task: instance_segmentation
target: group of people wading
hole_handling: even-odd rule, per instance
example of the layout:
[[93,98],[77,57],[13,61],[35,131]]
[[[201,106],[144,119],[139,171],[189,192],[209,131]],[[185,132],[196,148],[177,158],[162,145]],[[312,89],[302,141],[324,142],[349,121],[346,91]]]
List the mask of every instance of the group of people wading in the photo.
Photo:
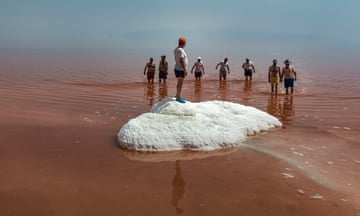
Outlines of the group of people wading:
[[[286,94],[289,94],[289,88],[292,95],[294,91],[294,83],[296,80],[296,72],[294,66],[290,64],[290,60],[286,59],[282,68],[277,64],[277,60],[275,58],[272,65],[268,68],[268,81],[271,85],[271,94],[277,94],[278,90],[278,84],[284,81],[284,86],[286,90]],[[177,81],[177,89],[176,100],[180,102],[186,102],[181,96],[181,91],[184,78],[188,75],[188,60],[187,55],[184,49],[186,45],[186,38],[180,37],[178,40],[178,45],[174,51],[175,65],[174,70]],[[196,80],[200,81],[202,76],[205,74],[205,68],[201,57],[197,57],[197,59],[193,65],[190,72],[194,75]],[[164,82],[165,84],[168,74],[168,63],[164,54],[160,60],[158,69],[159,75],[159,83]],[[149,83],[154,83],[156,68],[153,58],[150,58],[146,64],[144,70],[144,75],[146,75]],[[256,72],[254,64],[250,59],[246,58],[245,62],[241,65],[244,71],[245,81],[251,81],[254,73]],[[226,80],[227,74],[230,74],[230,69],[228,63],[228,58],[224,58],[224,60],[218,63],[214,68],[219,71],[219,80]]]

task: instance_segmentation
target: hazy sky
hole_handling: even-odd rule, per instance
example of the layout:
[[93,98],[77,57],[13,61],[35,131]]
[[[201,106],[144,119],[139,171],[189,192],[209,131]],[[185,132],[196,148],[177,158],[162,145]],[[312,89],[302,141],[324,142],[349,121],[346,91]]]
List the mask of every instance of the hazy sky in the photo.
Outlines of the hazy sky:
[[90,55],[102,57],[110,56],[143,58],[149,56],[172,55],[172,51],[175,47],[179,36],[184,36],[188,38],[188,51],[190,57],[203,56],[210,58],[218,58],[226,56],[233,56],[239,59],[243,59],[247,56],[264,59],[280,58],[287,56],[294,58],[311,59],[315,58],[335,59],[342,56],[357,59],[360,52],[360,0],[251,0],[225,0],[221,1],[209,0],[97,0],[0,0],[0,54],[4,54],[75,55]]

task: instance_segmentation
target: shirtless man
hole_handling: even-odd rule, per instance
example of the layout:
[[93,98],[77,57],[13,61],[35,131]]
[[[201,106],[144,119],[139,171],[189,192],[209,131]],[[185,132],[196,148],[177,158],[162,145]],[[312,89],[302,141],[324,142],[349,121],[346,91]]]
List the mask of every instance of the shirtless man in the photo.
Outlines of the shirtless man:
[[273,61],[273,65],[270,66],[268,72],[268,81],[271,85],[271,94],[273,94],[275,92],[276,95],[278,90],[278,85],[281,80],[281,73],[280,68],[277,64],[277,60],[275,58]]
[[296,80],[296,73],[295,69],[291,64],[290,66],[290,61],[287,59],[284,61],[285,67],[282,68],[281,77],[282,78],[284,78],[284,86],[286,90],[286,94],[288,94],[288,88],[291,88],[291,94],[293,94],[294,88],[294,83]]
[[245,79],[246,81],[250,79],[251,81],[252,79],[253,73],[255,73],[255,67],[252,61],[250,61],[247,57],[245,61],[242,65],[243,70],[244,68],[244,73]]
[[204,73],[205,75],[205,70],[202,62],[201,61],[201,57],[198,57],[196,62],[194,64],[191,70],[191,72],[192,74],[195,68],[195,79],[200,81],[201,78]]
[[162,79],[164,83],[166,83],[166,81],[168,73],[168,63],[166,59],[166,57],[167,56],[163,55],[162,54],[161,59],[159,63],[159,83],[161,83]]
[[225,58],[224,61],[221,62],[217,64],[215,69],[217,70],[220,65],[219,75],[219,79],[221,82],[222,78],[224,80],[226,80],[227,73],[231,74],[230,73],[230,70],[228,64],[228,58]]
[[147,77],[148,82],[149,84],[151,80],[151,83],[154,83],[155,72],[156,68],[155,63],[153,63],[153,59],[152,56],[149,60],[149,61],[145,66],[144,71],[144,75],[147,75]]

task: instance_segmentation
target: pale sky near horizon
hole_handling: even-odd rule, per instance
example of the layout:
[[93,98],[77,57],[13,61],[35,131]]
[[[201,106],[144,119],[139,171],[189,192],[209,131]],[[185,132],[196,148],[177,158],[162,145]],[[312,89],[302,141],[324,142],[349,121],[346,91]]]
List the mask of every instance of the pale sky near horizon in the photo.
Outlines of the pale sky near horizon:
[[145,57],[150,56],[171,55],[179,36],[184,36],[188,38],[188,49],[191,57],[204,56],[219,58],[225,56],[236,56],[241,59],[247,56],[269,59],[287,56],[294,58],[323,58],[332,60],[342,56],[356,60],[360,52],[360,0],[303,0],[299,1],[281,0],[226,0],[222,1],[206,0],[193,1],[189,0],[124,0],[120,1],[116,0],[97,1],[93,0],[56,1],[42,0],[0,0],[0,55],[34,53],[42,55],[77,55]]

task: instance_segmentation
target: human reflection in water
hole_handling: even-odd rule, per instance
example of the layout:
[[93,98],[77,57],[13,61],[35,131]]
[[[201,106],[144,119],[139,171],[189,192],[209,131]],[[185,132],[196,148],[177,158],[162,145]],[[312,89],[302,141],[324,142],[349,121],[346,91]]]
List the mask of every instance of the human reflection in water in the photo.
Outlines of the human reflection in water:
[[176,162],[176,173],[173,179],[172,185],[173,185],[172,195],[171,204],[175,207],[177,215],[179,215],[183,213],[184,211],[180,206],[180,201],[184,198],[185,194],[185,189],[186,183],[183,177],[182,176],[180,164],[180,162],[178,159]]
[[194,84],[194,101],[196,102],[200,102],[201,100],[201,83],[203,82],[199,81],[195,81]]
[[219,94],[220,92],[219,98],[222,100],[226,100],[227,94],[227,85],[226,80],[220,80],[219,83]]
[[154,100],[155,88],[153,83],[149,83],[145,86],[144,93],[144,97],[149,101],[148,105],[151,107],[153,106]]
[[280,101],[280,97],[279,99],[277,95],[272,94],[268,99],[268,101],[267,112],[272,115],[280,118],[282,115],[282,105]]
[[245,80],[244,85],[244,92],[250,92],[252,89],[252,84],[251,80]]
[[159,100],[160,100],[168,96],[168,90],[166,82],[162,83],[159,83]]
[[295,114],[294,104],[293,97],[292,95],[286,95],[283,102],[282,110],[282,114],[281,118],[283,122],[290,121],[291,119]]

